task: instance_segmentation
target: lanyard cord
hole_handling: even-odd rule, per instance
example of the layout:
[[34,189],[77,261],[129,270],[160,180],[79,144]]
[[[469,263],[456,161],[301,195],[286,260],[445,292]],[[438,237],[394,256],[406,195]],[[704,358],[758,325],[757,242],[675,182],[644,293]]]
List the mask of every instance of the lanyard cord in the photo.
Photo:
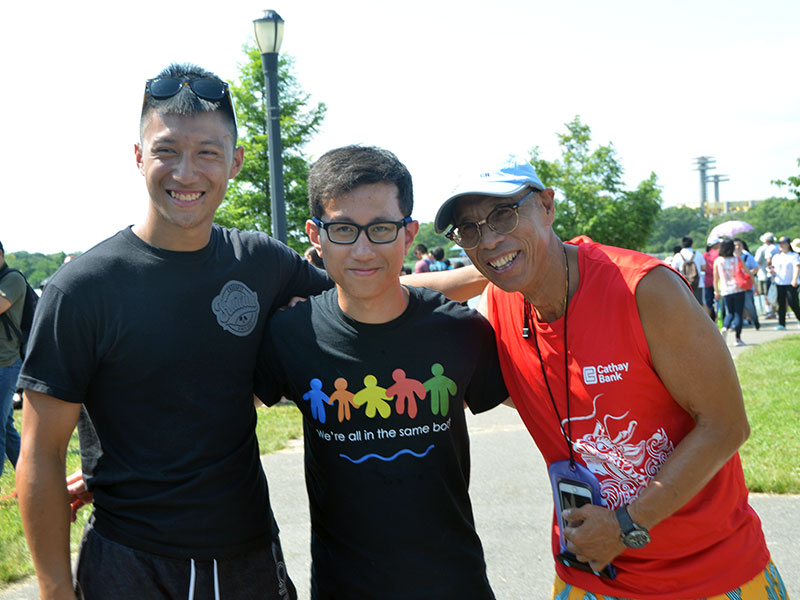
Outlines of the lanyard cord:
[[[559,421],[560,427],[568,448],[570,459],[570,468],[574,470],[575,466],[574,452],[573,450],[570,411],[569,377],[567,343],[567,317],[569,282],[569,264],[565,247],[562,242],[562,249],[564,254],[566,269],[566,285],[563,308],[564,312],[564,358],[567,423],[567,430],[565,430],[551,390],[545,367],[539,347],[535,324],[532,323],[531,306],[527,299],[524,300],[524,318],[523,337],[528,339],[532,328],[534,342],[544,381],[553,407]],[[532,327],[528,328],[530,323]]]

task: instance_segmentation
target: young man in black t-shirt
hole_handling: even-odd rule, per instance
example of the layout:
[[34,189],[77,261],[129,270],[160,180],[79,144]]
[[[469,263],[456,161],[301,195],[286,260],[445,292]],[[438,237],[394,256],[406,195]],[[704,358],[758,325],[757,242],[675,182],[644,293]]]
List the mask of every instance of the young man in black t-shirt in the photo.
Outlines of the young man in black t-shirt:
[[469,441],[464,412],[465,403],[474,413],[490,409],[507,398],[491,328],[480,315],[427,289],[402,286],[399,277],[404,258],[419,227],[410,217],[413,200],[410,174],[392,153],[376,148],[351,146],[331,151],[319,159],[308,175],[312,217],[306,229],[337,287],[272,317],[259,362],[256,391],[263,400],[273,403],[283,395],[295,401],[304,414],[306,479],[312,520],[312,599],[321,600],[340,598],[379,599],[490,599],[494,597],[487,579],[481,544],[476,534],[469,497]]

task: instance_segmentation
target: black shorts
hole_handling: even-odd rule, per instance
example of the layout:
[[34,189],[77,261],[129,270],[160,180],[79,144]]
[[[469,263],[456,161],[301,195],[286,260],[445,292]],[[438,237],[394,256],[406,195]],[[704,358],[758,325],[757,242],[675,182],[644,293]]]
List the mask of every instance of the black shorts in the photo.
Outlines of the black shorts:
[[211,600],[297,600],[297,592],[287,573],[279,540],[275,539],[271,545],[242,555],[215,560],[197,560],[168,558],[132,549],[105,538],[95,531],[90,521],[87,525],[79,553],[75,591],[80,600],[163,600],[182,599]]

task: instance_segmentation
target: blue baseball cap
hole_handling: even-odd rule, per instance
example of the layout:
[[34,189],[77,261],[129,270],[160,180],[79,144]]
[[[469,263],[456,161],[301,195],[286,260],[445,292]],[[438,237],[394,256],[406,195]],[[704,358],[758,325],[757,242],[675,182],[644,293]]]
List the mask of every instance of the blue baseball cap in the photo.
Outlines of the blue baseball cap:
[[434,222],[435,233],[444,233],[453,223],[453,212],[458,199],[468,195],[483,195],[501,197],[509,197],[518,193],[527,187],[532,187],[540,191],[545,189],[528,159],[518,155],[510,155],[489,169],[469,173],[460,180],[453,189],[449,198],[442,204],[437,213]]

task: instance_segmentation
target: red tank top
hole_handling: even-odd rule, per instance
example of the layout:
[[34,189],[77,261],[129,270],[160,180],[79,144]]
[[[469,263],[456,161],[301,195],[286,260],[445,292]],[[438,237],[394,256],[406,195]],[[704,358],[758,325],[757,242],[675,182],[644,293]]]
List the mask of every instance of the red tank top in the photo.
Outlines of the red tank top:
[[[613,509],[634,500],[694,424],[692,417],[674,401],[654,370],[635,299],[635,288],[645,274],[663,262],[640,253],[596,244],[587,238],[577,238],[580,283],[568,307],[568,337],[570,408],[573,447],[576,459],[597,475],[607,505]],[[564,581],[590,591],[607,595],[659,600],[703,597],[727,592],[761,573],[769,559],[759,519],[748,503],[740,459],[736,453],[690,503],[651,530],[652,542],[643,549],[626,551],[614,561],[619,576],[612,582],[556,563],[556,571]],[[490,284],[487,290],[489,319],[496,331],[500,359],[506,384],[520,415],[548,465],[570,456],[544,381],[533,338],[523,339],[523,295],[507,293]],[[567,416],[564,373],[564,317],[550,323],[539,323],[533,311],[533,321],[551,389],[565,429]],[[552,547],[558,553],[558,528],[554,517],[552,529]]]

